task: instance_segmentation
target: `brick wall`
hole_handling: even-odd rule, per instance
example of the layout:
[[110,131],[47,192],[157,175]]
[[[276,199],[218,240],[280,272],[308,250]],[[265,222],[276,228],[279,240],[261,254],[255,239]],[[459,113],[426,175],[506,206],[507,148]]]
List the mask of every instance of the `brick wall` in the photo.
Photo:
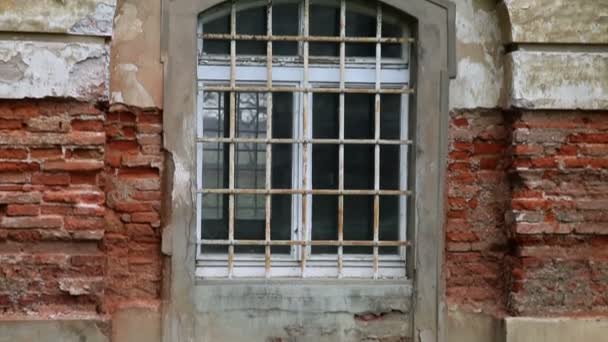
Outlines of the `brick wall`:
[[507,174],[510,163],[509,152],[510,126],[504,119],[501,111],[475,111],[473,112],[456,112],[451,114],[449,134],[448,174],[447,185],[448,198],[446,232],[446,266],[448,303],[475,310],[482,308],[486,311],[500,315],[506,310],[506,282],[507,276],[504,271],[506,263],[507,241],[505,225],[505,214],[510,198],[510,191]]
[[159,227],[161,154],[160,113],[139,111],[123,107],[101,110],[90,104],[68,101],[25,101],[0,101],[0,314],[69,315],[106,313],[112,310],[118,301],[157,303],[159,295],[160,264]]
[[608,315],[608,115],[598,112],[502,112],[475,111],[451,113],[448,168],[448,207],[446,233],[447,300],[449,304],[499,315],[554,316],[567,315]]
[[608,115],[601,113],[525,112],[514,122],[513,129],[514,160],[513,171],[510,234],[516,245],[514,252],[513,280],[509,299],[511,311],[518,315],[608,315]]

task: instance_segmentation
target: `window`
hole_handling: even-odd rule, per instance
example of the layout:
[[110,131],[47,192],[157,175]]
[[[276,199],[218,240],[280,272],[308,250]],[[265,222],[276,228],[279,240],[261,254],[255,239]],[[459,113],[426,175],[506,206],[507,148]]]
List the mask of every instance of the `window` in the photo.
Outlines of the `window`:
[[370,1],[234,1],[205,11],[199,18],[197,133],[197,275],[204,277],[268,277],[403,278],[406,274],[405,259],[408,246],[407,209],[411,193],[408,184],[408,153],[412,143],[409,132],[409,101],[411,94],[409,60],[411,35],[407,20],[389,7]]

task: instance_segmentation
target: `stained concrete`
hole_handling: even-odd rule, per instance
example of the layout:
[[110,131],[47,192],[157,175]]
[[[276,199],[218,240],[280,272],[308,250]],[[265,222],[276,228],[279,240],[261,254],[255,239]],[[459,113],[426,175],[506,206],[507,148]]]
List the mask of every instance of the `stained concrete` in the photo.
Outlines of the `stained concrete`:
[[532,109],[575,109],[596,110],[608,108],[608,53],[574,52],[515,51],[507,55],[506,69],[510,79],[508,81],[509,96],[505,107],[514,107]]
[[78,35],[101,36],[108,37],[112,35],[112,22],[116,5],[116,0],[80,0],[76,1],[50,0],[0,0],[0,31],[19,32],[64,33]]
[[503,320],[483,313],[474,313],[458,309],[450,309],[448,313],[447,326],[447,337],[446,342],[505,342],[505,333]]
[[506,342],[604,342],[608,340],[608,320],[605,318],[589,319],[565,318],[536,318],[525,317],[521,318],[508,318],[505,320],[506,328]]
[[161,315],[158,308],[150,308],[142,307],[140,308],[133,308],[121,309],[114,313],[112,317],[112,342],[160,342],[161,338]]
[[48,37],[48,40],[28,40],[28,37],[17,37],[13,40],[0,39],[0,98],[13,99],[25,98],[64,97],[70,97],[83,100],[106,100],[108,96],[107,79],[108,79],[109,51],[108,46],[102,38],[97,38],[78,40],[59,40],[54,37]]
[[104,321],[92,320],[18,320],[14,321],[0,321],[0,342],[103,342],[111,342],[108,335],[109,327],[109,323]]
[[604,44],[608,42],[608,1],[602,0],[504,0],[506,24],[509,28],[505,32],[505,42],[528,43],[595,43]]

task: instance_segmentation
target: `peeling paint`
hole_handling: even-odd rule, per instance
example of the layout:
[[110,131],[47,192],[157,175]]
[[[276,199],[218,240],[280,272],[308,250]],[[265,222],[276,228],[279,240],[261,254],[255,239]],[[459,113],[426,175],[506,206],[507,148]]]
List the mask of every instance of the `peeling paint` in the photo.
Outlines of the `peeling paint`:
[[107,99],[108,47],[105,43],[82,42],[78,43],[26,41],[0,41],[0,64],[4,69],[13,68],[20,72],[13,72],[13,77],[6,80],[6,75],[0,78],[0,98],[40,98],[49,96],[70,97],[86,100],[102,100]]
[[88,0],[68,1],[46,0],[0,0],[0,30],[12,32],[26,32],[65,33],[78,35],[105,36],[112,36],[112,24],[117,0]]

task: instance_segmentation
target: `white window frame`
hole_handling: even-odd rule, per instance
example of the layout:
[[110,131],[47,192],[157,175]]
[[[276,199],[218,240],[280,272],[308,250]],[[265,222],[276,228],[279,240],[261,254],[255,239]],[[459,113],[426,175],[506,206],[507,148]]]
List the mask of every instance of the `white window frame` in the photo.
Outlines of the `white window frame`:
[[[333,87],[348,88],[363,86],[390,89],[408,88],[410,84],[409,45],[404,43],[403,59],[386,59],[345,57],[343,41],[339,58],[320,58],[321,62],[303,65],[294,61],[293,57],[273,56],[273,65],[270,74],[265,57],[256,57],[237,55],[234,71],[229,57],[213,55],[204,56],[204,63],[198,63],[197,70],[198,87],[197,100],[197,136],[203,138],[202,115],[204,90],[209,86],[239,87],[244,86],[262,87],[268,84],[275,86],[301,88]],[[265,254],[236,254],[229,268],[227,254],[203,254],[199,245],[196,254],[197,263],[196,276],[203,278],[366,278],[373,279],[406,278],[406,246],[399,247],[399,255],[377,255],[377,246],[373,255],[342,254],[342,247],[339,254],[310,254],[311,246],[292,246],[290,255],[273,254],[270,270],[265,266]],[[307,194],[306,237],[297,228],[302,220],[302,196],[292,195],[292,240],[311,240],[312,230],[312,194]],[[300,184],[307,184],[307,190],[311,190],[312,178],[312,148],[308,148],[307,155],[309,165],[306,177],[307,181],[302,183],[303,157],[303,148],[301,144],[293,144],[292,184],[294,188],[300,188]],[[308,129],[306,138],[302,136],[303,96],[308,93],[308,122],[312,123],[313,93],[294,91],[294,139],[312,139],[312,128]],[[401,140],[409,140],[409,92],[401,95]],[[400,190],[407,190],[408,168],[408,145],[400,145]],[[407,208],[405,196],[400,196],[399,220],[400,240],[405,240],[407,235]],[[202,241],[202,193],[198,193],[196,203],[197,241]],[[200,141],[197,145],[197,188],[202,189],[203,145]],[[301,248],[306,248],[307,267],[301,267]],[[340,139],[344,139],[344,124],[341,123]],[[376,43],[377,54],[381,55],[381,43]],[[403,25],[405,35],[409,34],[408,27]],[[341,266],[336,261],[338,255],[342,259]],[[199,24],[199,35],[205,34]],[[343,12],[346,1],[342,0],[341,5]],[[340,153],[344,155],[342,143]],[[340,36],[346,35],[343,29]],[[267,80],[271,73],[272,81]]]

